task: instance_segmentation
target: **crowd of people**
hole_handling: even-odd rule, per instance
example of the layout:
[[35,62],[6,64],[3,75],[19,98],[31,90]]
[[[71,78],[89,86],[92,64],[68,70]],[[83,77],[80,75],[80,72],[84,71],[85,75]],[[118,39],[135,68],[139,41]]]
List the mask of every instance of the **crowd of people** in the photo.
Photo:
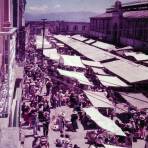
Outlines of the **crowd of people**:
[[[62,76],[57,72],[56,68],[70,69],[70,68],[59,65],[55,62],[48,59],[44,57],[41,50],[36,49],[35,42],[35,37],[31,35],[30,40],[30,44],[25,54],[24,80],[23,84],[22,111],[22,126],[26,125],[33,129],[34,139],[32,145],[33,148],[39,148],[43,146],[50,147],[50,145],[48,142],[49,127],[50,125],[53,131],[59,131],[60,135],[55,142],[55,147],[70,148],[79,148],[78,144],[73,144],[70,136],[67,131],[77,132],[78,126],[77,121],[80,120],[82,124],[86,125],[88,120],[85,119],[86,115],[83,111],[83,108],[91,106],[91,104],[85,95],[83,91],[84,86],[79,84],[74,80],[69,79]],[[92,144],[97,146],[105,144],[113,144],[123,146],[131,146],[132,141],[138,138],[145,138],[148,119],[146,112],[137,112],[136,110],[133,112],[129,111],[131,118],[126,123],[118,120],[116,120],[116,124],[123,129],[126,133],[126,138],[120,137],[112,136],[106,132],[100,129],[91,131],[86,134],[86,138],[89,144]],[[94,74],[90,67],[88,67],[84,70],[77,68],[73,68],[70,70],[79,71],[83,71],[90,80],[96,85],[86,88],[95,91],[105,91],[108,98],[114,101],[113,96],[114,98],[113,91],[104,87],[97,81],[93,74]],[[67,106],[74,109],[69,120],[65,118],[65,112],[61,112],[56,116],[51,116],[51,111],[62,106]],[[113,111],[108,116],[112,118],[115,115]],[[42,136],[37,135],[42,128],[43,130]],[[65,54],[67,51],[59,51]]]

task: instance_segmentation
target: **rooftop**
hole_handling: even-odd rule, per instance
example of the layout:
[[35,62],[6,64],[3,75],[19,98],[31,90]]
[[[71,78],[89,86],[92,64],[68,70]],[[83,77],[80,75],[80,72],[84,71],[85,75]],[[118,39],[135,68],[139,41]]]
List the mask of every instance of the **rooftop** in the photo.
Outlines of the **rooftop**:
[[[148,10],[141,10],[139,11],[128,11],[123,13],[123,17],[126,18],[148,18]],[[113,17],[113,14],[111,13],[103,13],[101,14],[100,14],[96,16],[92,17],[93,18],[109,18]]]

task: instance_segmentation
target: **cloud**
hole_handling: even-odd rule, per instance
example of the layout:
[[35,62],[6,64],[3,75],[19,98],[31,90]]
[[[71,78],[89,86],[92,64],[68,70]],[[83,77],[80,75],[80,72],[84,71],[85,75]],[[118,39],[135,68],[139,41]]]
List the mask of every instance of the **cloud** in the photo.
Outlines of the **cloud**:
[[27,11],[26,9],[27,12],[36,13],[45,13],[49,11],[49,6],[44,4],[42,5],[37,6],[39,5],[32,5],[28,6]]
[[61,5],[59,4],[57,4],[53,7],[56,8],[61,8]]

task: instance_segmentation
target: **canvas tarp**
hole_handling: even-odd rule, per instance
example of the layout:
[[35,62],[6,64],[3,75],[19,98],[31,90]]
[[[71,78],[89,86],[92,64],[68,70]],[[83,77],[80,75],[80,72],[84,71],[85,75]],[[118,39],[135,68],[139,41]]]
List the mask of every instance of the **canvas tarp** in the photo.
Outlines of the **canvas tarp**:
[[106,147],[104,148],[126,148],[128,147],[123,147],[111,145],[102,144]]
[[84,43],[91,44],[96,41],[92,39],[88,39],[90,40],[84,41],[86,42]]
[[107,50],[109,51],[114,50],[116,49],[114,45],[106,43],[100,41],[96,41],[96,42],[91,45],[94,45],[96,47]]
[[105,63],[103,63],[104,67],[118,76],[122,78],[128,82],[131,83],[135,83],[148,80],[148,68],[145,66],[143,66],[139,64],[135,64],[134,62],[128,61],[129,62],[122,60],[118,60],[114,61]]
[[[42,44],[43,40],[42,36],[36,36],[36,48],[38,49],[42,49]],[[47,41],[48,40],[44,38],[44,48],[47,49],[52,47],[52,45]]]
[[57,49],[53,48],[54,49],[45,49],[43,50],[43,54],[47,57],[52,60],[59,61],[60,57],[61,56],[57,53]]
[[148,55],[144,54],[144,53],[130,52],[126,52],[124,53],[127,57],[128,56],[134,57],[137,61],[141,61],[148,60]]
[[85,65],[95,67],[102,67],[100,68],[105,67],[99,62],[93,61],[83,60],[82,59],[82,63]]
[[109,118],[102,115],[98,110],[93,107],[89,108],[84,108],[84,110],[86,113],[91,119],[92,120],[101,128],[107,130],[107,131],[112,133],[113,134],[122,136],[126,136],[120,127],[117,126],[114,121]]
[[72,78],[76,79],[80,84],[88,85],[92,86],[93,84],[85,77],[84,73],[76,72],[72,71],[68,71],[60,69],[58,69],[58,71],[61,75]]
[[85,93],[87,97],[90,101],[94,107],[103,108],[114,108],[114,107],[111,101],[108,100],[104,92],[98,92],[88,91],[84,91],[84,93]]
[[97,68],[92,68],[94,72],[95,73],[101,75],[110,75],[106,73],[103,69]]
[[128,87],[128,85],[117,77],[113,76],[109,76],[105,75],[107,76],[101,75],[96,75],[99,80],[103,85],[109,87],[107,86],[112,87]]
[[139,109],[141,109],[148,108],[148,98],[144,95],[141,93],[129,93],[125,92],[127,93],[120,92],[120,95],[132,105],[138,108]]
[[66,66],[70,66],[77,67],[85,68],[85,67],[82,62],[80,57],[78,56],[62,55],[60,57],[60,63],[61,63]]
[[84,41],[88,39],[87,38],[78,34],[76,35],[74,35],[71,37],[80,41]]

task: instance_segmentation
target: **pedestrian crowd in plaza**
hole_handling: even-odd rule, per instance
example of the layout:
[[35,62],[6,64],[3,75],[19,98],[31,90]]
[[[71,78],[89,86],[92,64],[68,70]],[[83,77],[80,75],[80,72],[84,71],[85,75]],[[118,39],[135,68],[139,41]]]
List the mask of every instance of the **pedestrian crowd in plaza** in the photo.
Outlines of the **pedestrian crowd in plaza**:
[[[26,125],[33,129],[34,141],[33,139],[32,147],[35,148],[50,147],[50,143],[48,143],[49,127],[55,132],[59,132],[59,136],[55,142],[55,147],[70,148],[80,148],[77,144],[73,144],[72,141],[71,136],[68,131],[77,132],[78,128],[78,119],[84,127],[90,126],[95,127],[96,125],[88,118],[86,114],[83,110],[84,107],[90,107],[91,104],[85,95],[83,91],[85,88],[89,90],[98,91],[105,91],[108,98],[116,105],[114,98],[113,91],[105,87],[98,82],[94,76],[93,72],[89,66],[84,70],[78,68],[74,68],[64,67],[51,60],[50,60],[43,56],[42,50],[37,50],[35,44],[35,40],[34,36],[31,36],[29,46],[25,54],[26,58],[24,70],[24,75],[22,105],[22,120],[21,125],[24,126]],[[126,134],[126,137],[112,135],[98,127],[95,129],[87,132],[85,137],[89,145],[93,145],[103,147],[103,144],[109,144],[121,146],[131,147],[133,141],[135,141],[139,138],[146,139],[146,132],[148,128],[148,116],[145,110],[139,111],[129,105],[129,109],[128,113],[130,117],[128,121],[123,122],[117,119],[115,122]],[[57,68],[61,68],[65,70],[81,71],[85,72],[86,77],[87,77],[96,85],[88,87],[82,85],[78,83],[73,80],[66,78],[62,76],[57,72]],[[51,111],[62,106],[67,106],[73,109],[71,116],[68,120],[66,117],[66,112],[59,112],[58,115],[51,116]],[[114,118],[115,116],[114,110],[108,111],[102,111],[102,113],[110,118]],[[61,50],[60,49],[59,53],[70,54],[74,54],[69,51]],[[40,137],[38,133],[43,129],[43,133]],[[45,87],[46,92],[43,92],[44,85]]]

